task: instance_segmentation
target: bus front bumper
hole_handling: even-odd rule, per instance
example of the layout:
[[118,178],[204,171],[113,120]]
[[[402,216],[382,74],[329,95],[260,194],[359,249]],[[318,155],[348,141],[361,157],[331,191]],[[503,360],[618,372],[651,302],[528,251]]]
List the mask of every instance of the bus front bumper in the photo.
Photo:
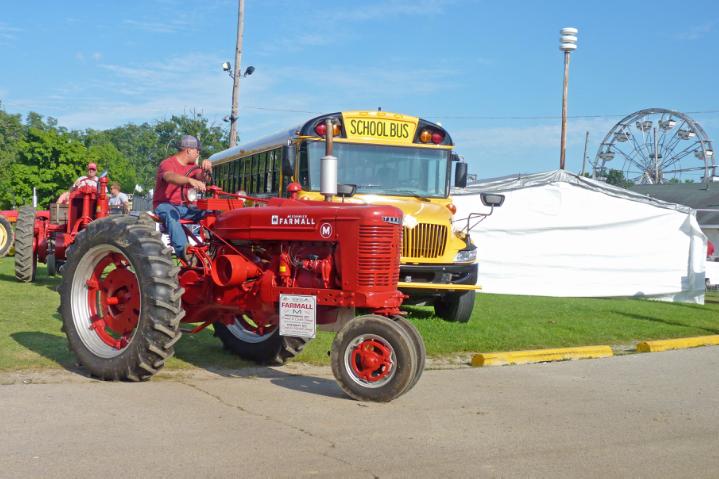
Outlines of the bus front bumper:
[[400,269],[400,280],[397,287],[402,291],[410,296],[409,304],[420,302],[439,297],[449,292],[475,291],[481,289],[477,284],[478,263],[464,264],[435,264],[431,265],[425,264],[419,265],[401,264]]

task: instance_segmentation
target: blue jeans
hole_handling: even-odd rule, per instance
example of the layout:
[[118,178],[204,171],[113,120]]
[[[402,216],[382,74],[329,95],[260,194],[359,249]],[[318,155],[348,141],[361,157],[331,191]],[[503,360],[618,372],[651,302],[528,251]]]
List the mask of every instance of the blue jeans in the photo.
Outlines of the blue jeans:
[[181,218],[194,221],[199,221],[207,212],[203,210],[199,210],[195,208],[190,208],[184,205],[173,205],[169,203],[160,203],[155,210],[155,211],[162,221],[168,234],[170,239],[170,243],[174,250],[177,257],[185,259],[184,253],[187,242],[187,237],[180,222]]

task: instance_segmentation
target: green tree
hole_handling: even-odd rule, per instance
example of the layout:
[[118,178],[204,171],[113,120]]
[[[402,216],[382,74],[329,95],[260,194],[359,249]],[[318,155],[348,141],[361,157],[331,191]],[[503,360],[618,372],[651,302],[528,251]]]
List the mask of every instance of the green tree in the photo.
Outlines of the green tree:
[[54,129],[45,130],[34,127],[29,127],[24,138],[19,142],[16,162],[12,165],[9,183],[9,192],[14,198],[17,205],[30,203],[32,198],[32,188],[36,187],[40,207],[45,207],[71,186],[76,179],[83,174],[88,158],[87,150],[82,143],[72,138],[66,133],[61,133]]
[[620,170],[610,169],[607,173],[606,179],[606,183],[624,188],[629,188],[635,184],[632,181],[625,178],[624,173]]
[[9,114],[2,110],[2,106],[0,103],[0,209],[8,209],[14,207],[16,203],[13,192],[9,187],[12,175],[11,175],[13,166],[16,161],[19,142],[24,137],[24,128],[22,122],[21,116],[17,114],[13,115]]
[[136,184],[137,176],[134,169],[127,158],[122,155],[112,143],[95,143],[88,148],[88,161],[96,162],[99,172],[106,170],[111,182],[117,181],[121,184],[122,191],[132,193]]

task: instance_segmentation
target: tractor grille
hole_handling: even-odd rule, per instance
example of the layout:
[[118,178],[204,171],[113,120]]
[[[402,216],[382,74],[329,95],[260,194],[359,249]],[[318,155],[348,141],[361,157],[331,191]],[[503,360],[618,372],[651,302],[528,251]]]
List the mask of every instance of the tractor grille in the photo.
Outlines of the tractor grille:
[[443,225],[430,224],[426,223],[419,223],[417,226],[411,229],[403,227],[403,237],[402,256],[406,258],[436,258],[444,255],[447,238],[447,227]]
[[358,280],[358,285],[366,287],[391,286],[399,279],[399,262],[398,247],[400,243],[400,230],[397,226],[385,225],[374,226],[370,225],[361,225],[359,233]]

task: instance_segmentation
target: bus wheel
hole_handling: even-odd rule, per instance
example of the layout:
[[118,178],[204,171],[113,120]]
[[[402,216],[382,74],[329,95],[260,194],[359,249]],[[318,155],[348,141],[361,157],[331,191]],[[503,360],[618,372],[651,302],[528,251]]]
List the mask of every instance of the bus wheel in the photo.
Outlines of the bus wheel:
[[434,305],[435,314],[446,321],[453,322],[465,323],[469,321],[473,311],[476,295],[475,291],[468,291],[460,293],[450,293],[437,300]]

